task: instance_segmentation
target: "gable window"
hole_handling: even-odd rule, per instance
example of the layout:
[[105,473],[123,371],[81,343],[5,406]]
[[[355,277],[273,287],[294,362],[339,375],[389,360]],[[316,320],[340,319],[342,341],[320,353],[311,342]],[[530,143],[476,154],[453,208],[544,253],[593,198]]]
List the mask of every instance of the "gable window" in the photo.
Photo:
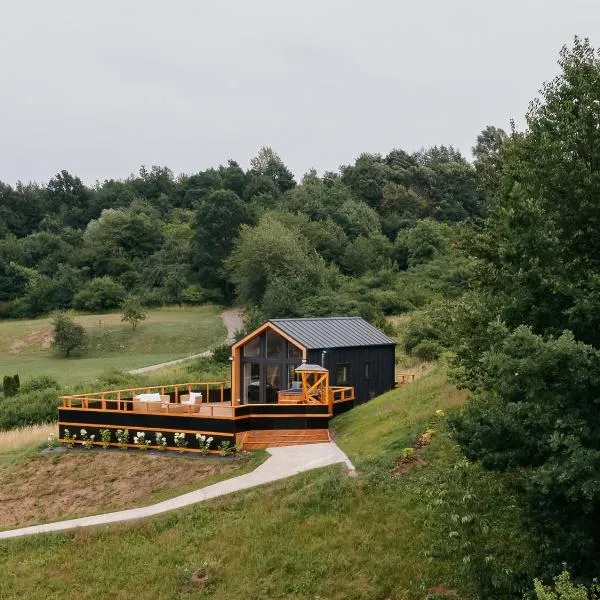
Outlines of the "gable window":
[[267,358],[285,358],[286,341],[280,336],[276,333],[272,331],[267,331]]
[[335,385],[348,385],[349,381],[349,364],[337,364],[335,372]]

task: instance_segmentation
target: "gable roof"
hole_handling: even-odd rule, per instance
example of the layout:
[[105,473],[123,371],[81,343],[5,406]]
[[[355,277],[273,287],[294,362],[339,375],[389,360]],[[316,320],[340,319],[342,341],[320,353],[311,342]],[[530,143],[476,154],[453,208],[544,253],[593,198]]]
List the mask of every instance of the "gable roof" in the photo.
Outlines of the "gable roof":
[[323,318],[273,319],[268,321],[308,349],[321,349],[345,347],[353,347],[396,344],[393,340],[360,317],[329,317]]

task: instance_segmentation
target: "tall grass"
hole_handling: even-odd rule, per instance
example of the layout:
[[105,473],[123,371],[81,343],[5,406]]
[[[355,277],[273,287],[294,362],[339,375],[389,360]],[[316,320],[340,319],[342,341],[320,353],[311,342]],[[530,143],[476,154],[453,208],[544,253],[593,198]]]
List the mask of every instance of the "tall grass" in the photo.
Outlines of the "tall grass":
[[33,446],[38,445],[47,440],[50,434],[58,432],[56,424],[46,424],[23,427],[7,431],[0,431],[0,453],[12,452]]

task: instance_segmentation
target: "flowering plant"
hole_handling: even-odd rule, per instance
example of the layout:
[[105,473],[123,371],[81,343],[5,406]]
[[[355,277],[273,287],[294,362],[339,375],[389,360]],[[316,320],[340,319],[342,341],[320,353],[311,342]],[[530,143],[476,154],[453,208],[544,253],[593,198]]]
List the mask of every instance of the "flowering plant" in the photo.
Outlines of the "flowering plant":
[[208,437],[203,434],[197,433],[195,436],[198,442],[199,448],[201,454],[208,454],[211,445],[213,441],[213,437]]
[[167,440],[165,436],[161,433],[156,433],[155,436],[155,444],[158,448],[160,450],[166,450]]
[[224,440],[219,444],[218,449],[219,453],[221,456],[225,456],[231,454],[234,450],[230,442]]
[[116,433],[117,440],[120,445],[121,449],[125,450],[127,449],[127,445],[129,441],[129,433],[128,429],[123,430],[119,429],[118,429]]
[[52,433],[48,436],[47,441],[47,447],[51,449],[57,447],[59,442],[55,433]]
[[185,440],[186,434],[184,433],[175,433],[174,436],[175,445],[178,447],[180,452],[183,452],[186,447],[187,447],[188,443],[186,439]]
[[88,437],[87,432],[83,427],[80,431],[81,438],[82,442],[82,446],[88,449],[92,448],[95,437],[94,433]]
[[146,439],[145,432],[140,432],[138,431],[136,436],[134,436],[133,440],[135,444],[139,446],[141,450],[147,450],[149,445],[150,445],[151,441],[150,439]]
[[71,435],[69,429],[65,428],[63,432],[63,438],[65,445],[69,448],[73,448],[77,435],[75,434]]
[[111,431],[108,429],[101,429],[100,432],[101,443],[103,448],[106,449],[108,446],[110,442],[111,438]]

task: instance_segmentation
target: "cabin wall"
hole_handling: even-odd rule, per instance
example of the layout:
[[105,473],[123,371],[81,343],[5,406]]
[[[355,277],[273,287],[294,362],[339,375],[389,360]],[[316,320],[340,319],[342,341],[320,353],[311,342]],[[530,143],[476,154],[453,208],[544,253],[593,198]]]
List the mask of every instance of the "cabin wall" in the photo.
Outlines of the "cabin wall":
[[[343,385],[355,386],[356,405],[366,402],[372,398],[394,388],[395,382],[395,348],[393,344],[383,346],[373,346],[326,349],[324,354],[322,349],[308,351],[307,362],[322,365],[330,371],[330,384],[334,386]],[[347,365],[348,375],[348,382],[344,383],[336,380],[338,367]],[[368,373],[364,372],[368,363]]]

